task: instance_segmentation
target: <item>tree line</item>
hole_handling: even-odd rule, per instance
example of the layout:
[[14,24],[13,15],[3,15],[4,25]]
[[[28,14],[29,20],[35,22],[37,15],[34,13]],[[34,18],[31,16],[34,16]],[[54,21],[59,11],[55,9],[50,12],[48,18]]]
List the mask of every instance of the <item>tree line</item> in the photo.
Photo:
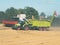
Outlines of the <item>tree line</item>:
[[16,9],[13,7],[9,7],[11,8],[6,9],[5,13],[4,11],[0,11],[0,20],[6,19],[9,20],[15,16],[17,16],[19,14],[26,14],[27,16],[27,18],[31,18],[32,14],[37,20],[39,16],[39,15],[37,10],[31,7],[26,7],[23,9],[19,8],[21,9]]
[[[28,19],[29,17],[31,20],[32,16],[33,15],[35,19],[39,19],[39,17],[43,15],[45,18],[46,14],[43,12],[42,11],[40,15],[39,12],[35,9],[32,7],[26,7],[23,9],[21,8],[17,9],[13,7],[11,7],[9,8],[4,11],[0,11],[0,22],[2,22],[2,20],[6,19],[7,20],[11,20],[13,17],[18,15],[19,14],[26,14]],[[53,22],[54,25],[60,25],[59,23],[60,23],[59,19],[60,21],[60,16],[56,17],[55,16],[55,20]],[[47,20],[48,19],[51,19],[52,16],[48,16]]]

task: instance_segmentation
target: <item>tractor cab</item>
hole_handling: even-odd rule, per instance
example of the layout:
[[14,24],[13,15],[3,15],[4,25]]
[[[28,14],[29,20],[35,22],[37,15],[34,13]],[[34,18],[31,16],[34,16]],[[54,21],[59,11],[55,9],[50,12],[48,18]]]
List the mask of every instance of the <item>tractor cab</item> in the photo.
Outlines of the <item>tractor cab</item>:
[[[43,19],[45,20],[40,20],[34,19],[34,16],[32,16],[32,19],[25,20],[27,19],[25,18],[21,18],[24,16],[21,15],[19,19],[19,23],[14,26],[13,28],[19,30],[23,29],[24,30],[38,30],[36,29],[41,30],[48,30],[49,27],[51,27],[52,21],[53,21],[55,16],[54,15],[53,13],[53,17],[52,15],[51,20],[47,20]],[[54,11],[54,13],[55,13],[55,12]]]

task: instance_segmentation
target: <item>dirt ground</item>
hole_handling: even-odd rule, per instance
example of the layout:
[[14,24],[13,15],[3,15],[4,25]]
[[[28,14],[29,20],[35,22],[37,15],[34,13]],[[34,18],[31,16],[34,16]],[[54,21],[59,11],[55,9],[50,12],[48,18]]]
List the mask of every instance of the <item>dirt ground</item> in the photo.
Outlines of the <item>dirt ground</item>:
[[17,30],[12,30],[12,29],[8,27],[3,27],[1,24],[0,27],[0,45],[60,45],[60,30],[59,32],[60,28],[60,27],[53,27],[55,28],[51,27],[50,30],[51,31],[42,31],[32,30],[27,30],[29,31],[25,30],[27,31],[19,30],[15,31]]

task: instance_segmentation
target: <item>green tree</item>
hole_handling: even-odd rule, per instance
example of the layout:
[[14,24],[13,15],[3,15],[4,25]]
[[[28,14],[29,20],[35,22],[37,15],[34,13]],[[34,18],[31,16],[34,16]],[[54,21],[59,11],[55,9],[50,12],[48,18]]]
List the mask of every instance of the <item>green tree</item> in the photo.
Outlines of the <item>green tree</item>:
[[25,14],[25,13],[24,9],[18,9],[18,14]]
[[0,11],[0,22],[2,22],[2,20],[6,19],[6,16],[4,12],[2,11]]
[[18,10],[12,7],[10,8],[8,8],[5,12],[7,16],[8,21],[9,20],[15,16],[16,16],[18,12],[16,11]]
[[43,12],[39,15],[45,17],[46,16],[44,12]]
[[35,19],[38,19],[39,15],[37,10],[32,7],[25,7],[25,10],[24,8],[25,12],[24,10],[25,14],[27,15],[27,18],[31,18],[33,14],[33,17],[34,15]]

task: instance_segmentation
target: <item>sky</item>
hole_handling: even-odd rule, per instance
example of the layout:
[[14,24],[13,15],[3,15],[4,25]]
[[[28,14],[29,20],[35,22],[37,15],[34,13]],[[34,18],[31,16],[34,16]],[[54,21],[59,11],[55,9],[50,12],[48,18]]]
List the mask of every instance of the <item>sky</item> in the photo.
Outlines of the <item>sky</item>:
[[60,0],[0,0],[0,11],[4,11],[8,8],[13,7],[17,9],[22,8],[24,8],[28,6],[28,7],[32,7],[36,9],[39,13],[39,15],[42,11],[43,12],[47,15],[52,15],[55,10],[57,13],[58,14],[60,14]]

